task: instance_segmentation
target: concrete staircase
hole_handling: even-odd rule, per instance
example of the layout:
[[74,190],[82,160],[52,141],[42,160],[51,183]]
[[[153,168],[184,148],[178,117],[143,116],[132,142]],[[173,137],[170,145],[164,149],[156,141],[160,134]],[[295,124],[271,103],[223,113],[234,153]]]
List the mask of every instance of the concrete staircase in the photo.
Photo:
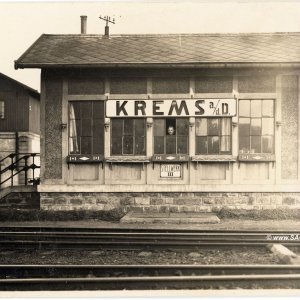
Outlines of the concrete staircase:
[[20,186],[7,187],[3,189],[1,189],[0,194],[0,209],[14,208],[21,209],[37,209],[40,207],[39,194],[37,191],[37,186],[35,185],[26,185],[28,186],[18,185]]

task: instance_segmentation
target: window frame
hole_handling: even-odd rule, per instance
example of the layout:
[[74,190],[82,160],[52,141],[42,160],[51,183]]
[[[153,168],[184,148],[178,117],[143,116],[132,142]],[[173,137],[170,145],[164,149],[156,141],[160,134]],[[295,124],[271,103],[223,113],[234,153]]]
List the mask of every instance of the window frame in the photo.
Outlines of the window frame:
[[[146,118],[142,117],[144,118],[111,118],[110,121],[111,126],[110,127],[110,155],[111,157],[122,156],[128,156],[132,157],[137,156],[141,157],[142,156],[146,156],[147,150],[147,125]],[[123,153],[113,153],[113,122],[116,120],[122,121],[122,130],[121,141],[122,139],[121,148],[121,152]],[[137,120],[143,120],[144,122],[144,136],[143,134],[144,142],[144,150],[142,154],[136,154],[136,138],[138,137],[136,134],[135,125]],[[133,149],[132,154],[124,152],[124,137],[131,137],[133,138],[133,142],[132,149]],[[133,135],[125,134],[125,121],[127,121],[128,120],[133,120]]]
[[[189,124],[189,117],[165,117],[163,118],[153,118],[153,128],[155,125],[155,121],[159,120],[163,120],[164,122],[164,127],[163,129],[164,135],[156,136],[153,129],[153,133],[153,137],[152,135],[153,141],[153,155],[189,155],[189,143],[190,139],[189,134],[189,125],[188,126],[187,135],[180,134],[180,135],[176,132],[178,132],[177,124],[177,120],[181,119],[185,119],[187,122]],[[175,145],[176,153],[167,153],[167,126],[167,120],[172,120],[170,119],[175,120],[176,125],[175,134]],[[164,139],[164,149],[163,153],[155,153],[155,137],[163,137]],[[187,149],[186,153],[179,153],[178,150],[178,137],[187,137],[186,148]]]
[[5,119],[5,114],[6,116],[5,111],[5,107],[6,105],[5,100],[0,100],[0,119],[3,120]]
[[[233,149],[232,124],[232,118],[230,117],[196,117],[195,120],[195,154],[198,155],[232,155]],[[211,153],[209,152],[209,148],[208,141],[209,137],[218,137],[219,139],[218,143],[219,147],[218,153]],[[206,135],[197,135],[197,120],[199,120],[200,119],[205,119],[206,121]],[[209,134],[209,123],[208,121],[213,119],[218,121],[218,135],[214,134]],[[198,145],[197,141],[199,137],[206,137],[206,141],[207,145],[206,149],[206,153],[200,153],[199,148],[198,150]],[[230,124],[228,125],[230,130],[230,131],[229,135],[222,135],[222,120],[224,119],[229,120]],[[230,141],[229,140],[230,150],[228,151],[221,151],[222,136],[223,137],[229,137]]]
[[[275,126],[276,120],[276,98],[244,98],[238,100],[238,151],[239,155],[244,154],[258,154],[275,155],[275,146],[276,140],[275,142],[276,134]],[[242,149],[240,147],[240,137],[241,139],[240,133],[241,119],[249,119],[249,135],[245,137],[249,138],[248,143],[249,141],[249,152],[242,152]],[[273,129],[273,134],[263,134],[263,119],[272,120],[273,124],[272,131]],[[272,116],[264,115],[263,112],[263,101],[272,101],[273,103]],[[240,101],[249,101],[249,116],[240,116]],[[263,152],[263,137],[272,137],[272,148],[271,152]],[[252,101],[260,101],[260,108],[261,112],[260,116],[253,116],[251,112],[252,107],[251,104]],[[260,152],[251,152],[252,137],[260,137]],[[252,124],[253,120],[260,120],[260,134],[251,134],[252,130]]]
[[[99,155],[104,156],[105,148],[105,132],[104,128],[105,116],[105,103],[101,100],[68,100],[68,125],[69,123],[68,130],[68,155],[71,156],[99,156]],[[86,118],[88,117],[82,118],[81,106],[80,109],[80,118],[71,118],[71,103],[81,104],[80,105],[87,103],[93,104],[91,106],[91,118]],[[90,138],[91,142],[90,149],[91,149],[90,153],[82,153],[82,137],[88,137],[82,135],[82,120],[88,120],[91,119],[90,128]],[[76,135],[71,137],[71,122],[74,121],[80,120],[80,134],[77,138],[77,140],[79,136],[79,153],[72,153],[70,148],[71,148],[71,139],[76,139]],[[100,141],[100,148],[99,152],[94,152],[94,138],[95,140],[94,131],[94,124],[95,120],[102,120],[104,126],[100,129],[102,133],[102,147]],[[101,103],[103,111],[103,117],[94,118],[94,107],[93,103],[96,102]],[[77,125],[75,125],[77,131]]]

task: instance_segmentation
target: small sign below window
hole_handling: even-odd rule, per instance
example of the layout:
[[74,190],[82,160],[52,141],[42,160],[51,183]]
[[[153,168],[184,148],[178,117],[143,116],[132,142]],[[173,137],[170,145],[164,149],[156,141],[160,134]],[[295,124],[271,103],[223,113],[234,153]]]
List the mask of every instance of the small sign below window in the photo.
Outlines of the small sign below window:
[[67,163],[100,163],[104,161],[104,156],[102,155],[68,155],[67,158]]
[[180,154],[176,154],[172,155],[172,154],[167,155],[163,154],[161,155],[157,154],[159,155],[153,155],[152,158],[152,162],[187,162],[189,161],[189,157],[188,155]]
[[161,175],[160,173],[161,178],[181,178],[181,165],[179,164],[162,164],[161,167]]

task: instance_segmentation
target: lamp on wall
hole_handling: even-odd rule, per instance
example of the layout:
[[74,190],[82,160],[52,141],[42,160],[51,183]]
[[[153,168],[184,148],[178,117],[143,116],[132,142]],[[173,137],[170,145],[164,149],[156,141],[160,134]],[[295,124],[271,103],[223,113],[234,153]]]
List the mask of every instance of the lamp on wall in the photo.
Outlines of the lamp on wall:
[[65,130],[67,127],[67,123],[61,123],[60,126],[61,130]]

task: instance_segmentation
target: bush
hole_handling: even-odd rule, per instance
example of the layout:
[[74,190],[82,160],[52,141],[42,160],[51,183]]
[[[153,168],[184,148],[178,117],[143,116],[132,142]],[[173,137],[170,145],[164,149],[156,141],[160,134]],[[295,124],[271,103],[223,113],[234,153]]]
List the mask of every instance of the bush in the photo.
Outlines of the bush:
[[221,219],[232,219],[255,220],[285,220],[287,219],[300,220],[300,209],[277,209],[255,210],[242,210],[244,209],[234,210],[226,208],[222,208],[218,213],[218,217]]
[[120,209],[115,209],[108,211],[90,211],[86,210],[68,211],[53,211],[31,210],[9,209],[4,210],[0,210],[0,220],[3,221],[19,222],[30,221],[69,221],[92,220],[117,221],[118,221],[126,214]]

